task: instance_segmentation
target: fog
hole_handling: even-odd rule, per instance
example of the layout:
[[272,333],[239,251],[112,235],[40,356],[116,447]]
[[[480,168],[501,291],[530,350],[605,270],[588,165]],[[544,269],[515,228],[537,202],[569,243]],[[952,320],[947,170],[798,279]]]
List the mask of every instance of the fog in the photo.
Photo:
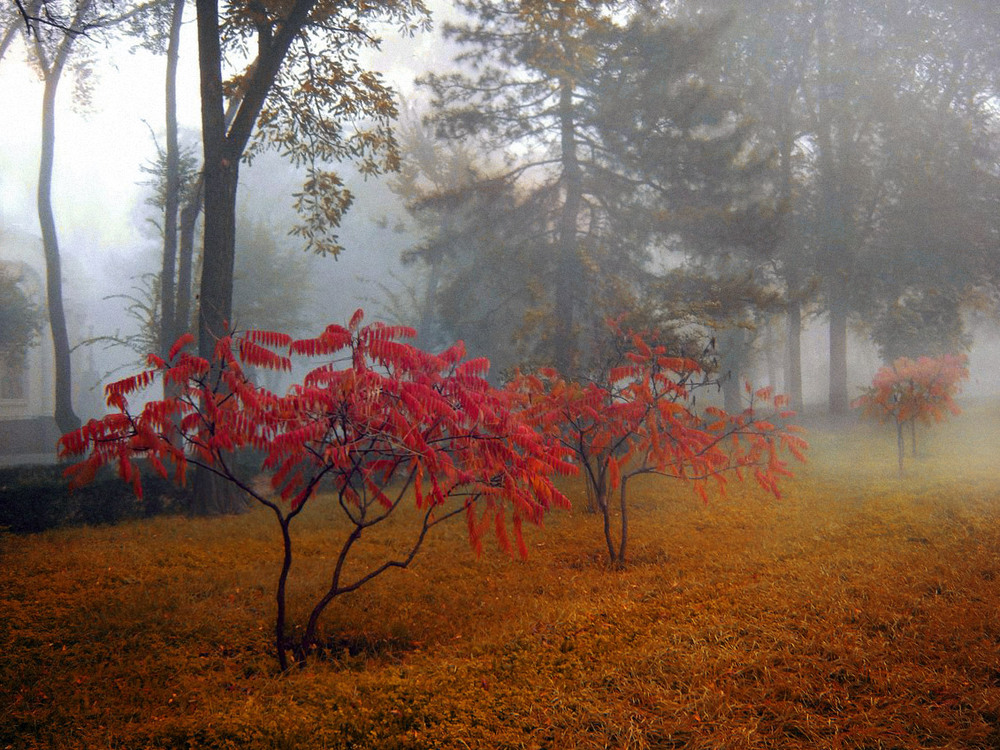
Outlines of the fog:
[[[129,53],[124,43],[97,50],[92,101],[81,109],[72,102],[72,82],[63,83],[57,118],[54,197],[73,359],[75,408],[84,419],[101,412],[100,387],[113,375],[138,362],[138,354],[126,347],[84,343],[96,337],[128,337],[139,328],[121,295],[134,293],[145,274],[158,273],[161,249],[159,234],[149,224],[147,176],[140,169],[155,157],[157,140],[163,139],[162,59],[147,52]],[[421,291],[431,270],[419,263],[402,264],[401,257],[407,250],[428,241],[428,234],[408,212],[404,199],[392,191],[388,176],[363,178],[347,163],[338,168],[356,198],[337,234],[345,250],[337,259],[302,255],[301,241],[288,233],[297,220],[291,204],[304,176],[272,152],[241,168],[238,222],[266,229],[281,254],[296,255],[303,272],[297,316],[304,334],[331,322],[342,322],[360,305],[373,316],[416,325],[420,312],[400,301]],[[0,88],[7,103],[0,111],[0,126],[5,134],[0,153],[0,261],[22,261],[44,274],[35,201],[41,85],[24,61],[24,49],[17,43],[0,63]],[[413,81],[426,70],[451,71],[456,47],[434,32],[402,40],[388,34],[383,51],[369,60],[419,112],[425,112],[429,95]],[[966,314],[971,376],[965,390],[967,398],[1000,393],[1000,337],[994,304]],[[818,303],[806,312],[802,341],[802,396],[810,410],[823,410],[829,389],[829,331],[826,313]],[[853,397],[885,362],[859,319],[852,321],[848,345],[848,383]],[[192,24],[188,24],[183,44],[179,122],[191,145],[199,127],[197,74]],[[28,417],[51,413],[50,339],[44,332],[30,357],[32,394]],[[786,377],[758,340],[741,373],[754,382],[784,388]],[[990,238],[993,274],[998,266],[995,223],[979,233]],[[514,143],[506,156],[519,158],[531,149]],[[996,146],[996,108],[991,104],[993,123],[986,126]],[[450,6],[436,7],[437,18],[457,16]],[[814,145],[805,139],[795,146],[806,152]],[[776,328],[772,348],[781,345],[781,329]],[[995,160],[985,168],[997,179]]]
[[[142,167],[151,164],[164,137],[162,87],[147,84],[163,79],[163,59],[143,51],[129,53],[123,46],[95,69],[96,85],[91,103],[83,107],[71,99],[71,82],[65,83],[57,111],[55,169],[53,196],[63,267],[63,281],[74,367],[74,404],[83,419],[104,414],[101,393],[104,384],[135,369],[143,358],[126,347],[86,341],[101,336],[126,337],[138,328],[120,295],[134,293],[144,274],[159,272],[163,242],[151,221],[157,217],[146,202],[150,192]],[[357,307],[378,308],[379,283],[394,284],[402,248],[413,241],[384,226],[386,216],[403,212],[389,190],[343,166],[346,183],[359,197],[337,233],[347,250],[335,259],[308,256],[288,233],[297,220],[291,195],[301,188],[303,175],[272,152],[241,168],[240,220],[265,224],[279,243],[308,263],[310,284],[302,302],[314,332],[329,322],[344,322]],[[16,45],[0,64],[0,90],[13,105],[0,109],[0,125],[8,135],[0,149],[0,261],[26,261],[40,274],[45,275],[36,203],[42,85],[24,62],[24,50]],[[188,54],[181,56],[180,128],[191,143],[200,123],[193,27],[189,23],[185,41]],[[34,411],[43,414],[51,410],[51,381],[51,340],[46,329],[33,350],[29,381],[42,387]],[[397,90],[412,90],[415,72],[405,63],[421,53],[429,42],[417,39],[410,50],[387,43],[384,56],[387,77],[395,70]]]

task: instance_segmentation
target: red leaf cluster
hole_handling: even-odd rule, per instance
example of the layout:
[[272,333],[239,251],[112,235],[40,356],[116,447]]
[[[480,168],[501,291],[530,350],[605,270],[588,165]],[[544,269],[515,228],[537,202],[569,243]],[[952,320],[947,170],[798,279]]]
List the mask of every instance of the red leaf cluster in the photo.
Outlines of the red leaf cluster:
[[961,391],[961,382],[969,377],[967,356],[949,354],[937,358],[923,357],[916,360],[901,357],[888,366],[883,367],[876,373],[871,386],[852,404],[856,408],[861,408],[863,415],[881,422],[893,422],[899,425],[915,420],[927,423],[944,421],[949,414],[956,415],[961,412],[953,399]]
[[[330,490],[358,528],[382,519],[398,505],[404,493],[387,489],[413,486],[417,505],[428,510],[429,517],[450,498],[458,498],[467,518],[471,544],[478,549],[485,531],[492,528],[503,546],[509,547],[508,528],[522,553],[521,520],[539,523],[548,509],[568,502],[552,483],[553,473],[573,471],[561,447],[539,435],[520,412],[512,409],[515,394],[493,388],[483,377],[489,364],[484,360],[465,361],[461,343],[435,356],[402,340],[413,335],[412,329],[377,323],[365,326],[359,310],[346,328],[331,324],[316,338],[294,340],[282,333],[251,331],[219,340],[211,363],[185,351],[191,337],[181,338],[166,361],[151,356],[149,370],[107,386],[107,402],[116,411],[61,438],[60,455],[85,457],[68,471],[77,485],[88,482],[102,465],[117,463],[120,474],[142,494],[136,459],[145,458],[163,477],[171,473],[181,482],[189,462],[204,466],[228,478],[265,504],[274,502],[239,482],[229,467],[233,450],[252,449],[263,455],[261,468],[270,474],[272,485],[293,514],[321,489]],[[256,384],[245,367],[290,372],[294,355],[325,360],[282,396]],[[147,403],[137,414],[129,410],[128,397],[160,378],[177,387],[179,395]]]
[[917,456],[916,439],[916,422],[928,423],[945,421],[949,414],[957,415],[960,411],[953,398],[961,391],[961,382],[969,377],[966,355],[945,355],[938,358],[922,357],[916,360],[901,358],[877,372],[870,387],[851,405],[861,409],[864,416],[884,423],[889,421],[895,425],[897,438],[897,459],[899,474],[903,475],[905,444],[903,428],[908,422],[910,426],[913,456]]
[[[744,471],[752,471],[756,482],[778,497],[780,477],[791,475],[781,454],[786,451],[802,461],[807,446],[794,427],[777,426],[793,414],[783,410],[787,401],[765,389],[751,392],[752,406],[740,414],[731,415],[712,407],[700,413],[694,409],[693,390],[708,381],[695,361],[668,355],[665,347],[648,344],[639,333],[612,331],[627,344],[603,376],[584,382],[567,381],[551,370],[518,375],[509,387],[521,400],[523,410],[533,425],[572,453],[586,479],[599,510],[605,514],[608,548],[612,561],[622,562],[625,549],[626,482],[639,474],[655,474],[691,481],[696,492],[705,500],[707,480],[714,479],[724,488],[726,474],[732,472],[742,479]],[[621,494],[622,541],[613,544],[610,531],[609,494],[617,489]],[[756,408],[769,403],[779,411],[772,422],[759,419]]]

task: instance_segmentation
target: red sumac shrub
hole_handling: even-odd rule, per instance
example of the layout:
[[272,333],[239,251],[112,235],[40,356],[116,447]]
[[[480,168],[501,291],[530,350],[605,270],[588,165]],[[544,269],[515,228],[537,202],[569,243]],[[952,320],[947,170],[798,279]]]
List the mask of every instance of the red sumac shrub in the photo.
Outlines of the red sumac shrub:
[[[149,370],[107,386],[107,403],[117,411],[64,436],[60,442],[62,456],[85,456],[67,471],[77,484],[88,482],[100,466],[113,463],[140,495],[142,490],[135,459],[144,457],[157,471],[182,483],[189,463],[217,473],[274,513],[281,530],[285,555],[277,584],[276,649],[282,669],[287,667],[289,650],[301,662],[316,644],[318,617],[335,597],[359,587],[390,568],[410,565],[430,528],[455,515],[465,515],[471,544],[478,550],[487,531],[492,530],[503,547],[526,553],[521,531],[523,521],[538,524],[549,509],[568,503],[552,482],[553,473],[573,471],[563,448],[536,431],[519,409],[513,392],[495,389],[483,377],[489,365],[485,359],[466,360],[460,343],[435,356],[402,341],[415,334],[411,329],[380,324],[363,325],[360,309],[346,327],[331,324],[316,338],[297,340],[277,332],[251,331],[218,340],[212,362],[187,352],[190,336],[180,339],[165,360],[151,354]],[[331,586],[318,600],[298,641],[285,635],[285,586],[292,558],[291,521],[317,499],[336,504],[350,529],[336,554]],[[391,516],[410,497],[420,513],[410,548],[404,554],[346,580],[343,565],[358,538]],[[322,361],[282,396],[254,383],[246,367],[290,372],[294,355]],[[264,492],[236,475],[232,455],[241,449],[253,449],[276,494]],[[137,414],[129,408],[129,396],[160,378],[176,387],[177,396],[147,403]]]
[[[522,399],[523,408],[530,421],[574,456],[604,521],[605,540],[611,564],[624,565],[628,533],[627,481],[641,474],[654,474],[688,481],[704,500],[709,478],[724,487],[727,473],[742,479],[745,472],[751,473],[759,484],[777,496],[779,478],[791,475],[781,454],[786,451],[803,461],[807,446],[794,427],[781,425],[794,414],[784,410],[786,400],[766,389],[754,391],[747,386],[752,405],[740,414],[729,414],[712,406],[700,412],[695,409],[694,390],[707,383],[699,365],[693,360],[669,355],[665,347],[651,345],[638,333],[619,330],[613,323],[614,358],[602,373],[585,382],[567,381],[550,369],[517,376],[508,387]],[[611,493],[618,490],[620,530],[615,541]],[[774,415],[764,420],[759,412],[762,405],[773,405]]]
[[937,358],[923,357],[916,360],[901,357],[888,366],[883,367],[876,373],[871,386],[852,404],[856,408],[861,408],[864,416],[882,422],[892,422],[896,428],[899,473],[903,474],[904,447],[904,425],[910,423],[912,453],[916,455],[916,422],[920,421],[926,424],[944,421],[950,415],[957,415],[961,411],[953,399],[961,391],[961,382],[969,377],[967,356],[963,355],[945,355]]

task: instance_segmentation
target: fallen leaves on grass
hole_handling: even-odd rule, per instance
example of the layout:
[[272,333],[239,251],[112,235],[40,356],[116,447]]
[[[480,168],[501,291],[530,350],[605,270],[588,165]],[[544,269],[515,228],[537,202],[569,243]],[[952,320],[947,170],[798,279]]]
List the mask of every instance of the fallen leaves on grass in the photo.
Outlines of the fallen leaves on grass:
[[[746,487],[702,505],[670,482],[636,482],[633,561],[625,572],[608,568],[601,554],[599,520],[581,511],[557,514],[528,536],[531,555],[523,564],[488,548],[479,560],[469,551],[460,526],[433,538],[421,563],[344,599],[324,620],[325,660],[276,676],[268,650],[274,544],[266,517],[254,514],[222,521],[163,518],[100,529],[74,529],[3,540],[0,562],[0,747],[287,748],[919,748],[1000,746],[1000,486],[992,465],[997,447],[973,413],[937,430],[905,481],[900,481],[873,455],[882,437],[870,431],[812,433],[812,460],[778,503]],[[304,608],[324,582],[326,538],[338,531],[330,519],[317,514],[300,539],[304,553],[291,605]],[[977,437],[976,451],[959,442],[963,429]]]

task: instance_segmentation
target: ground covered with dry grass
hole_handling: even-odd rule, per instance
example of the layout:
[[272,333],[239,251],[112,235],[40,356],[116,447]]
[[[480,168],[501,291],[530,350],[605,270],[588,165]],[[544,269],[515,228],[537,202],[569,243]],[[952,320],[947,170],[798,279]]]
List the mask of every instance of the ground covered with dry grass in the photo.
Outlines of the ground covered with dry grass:
[[[271,518],[261,512],[225,519],[160,518],[108,528],[71,529],[0,540],[0,748],[1000,748],[1000,404],[972,403],[964,416],[920,434],[920,453],[901,480],[895,474],[895,436],[888,427],[812,424],[810,465],[800,469],[780,502],[746,487],[704,505],[681,485],[650,481],[635,487],[630,567],[620,572],[605,565],[599,520],[579,510],[554,514],[542,530],[530,529],[530,560],[514,562],[489,547],[478,560],[468,548],[461,522],[437,532],[411,570],[393,572],[330,607],[323,623],[329,649],[306,668],[279,676],[269,643],[280,542]],[[293,618],[301,620],[329,573],[336,527],[320,512],[299,529],[291,595]],[[397,540],[370,539],[361,551],[379,557]]]

